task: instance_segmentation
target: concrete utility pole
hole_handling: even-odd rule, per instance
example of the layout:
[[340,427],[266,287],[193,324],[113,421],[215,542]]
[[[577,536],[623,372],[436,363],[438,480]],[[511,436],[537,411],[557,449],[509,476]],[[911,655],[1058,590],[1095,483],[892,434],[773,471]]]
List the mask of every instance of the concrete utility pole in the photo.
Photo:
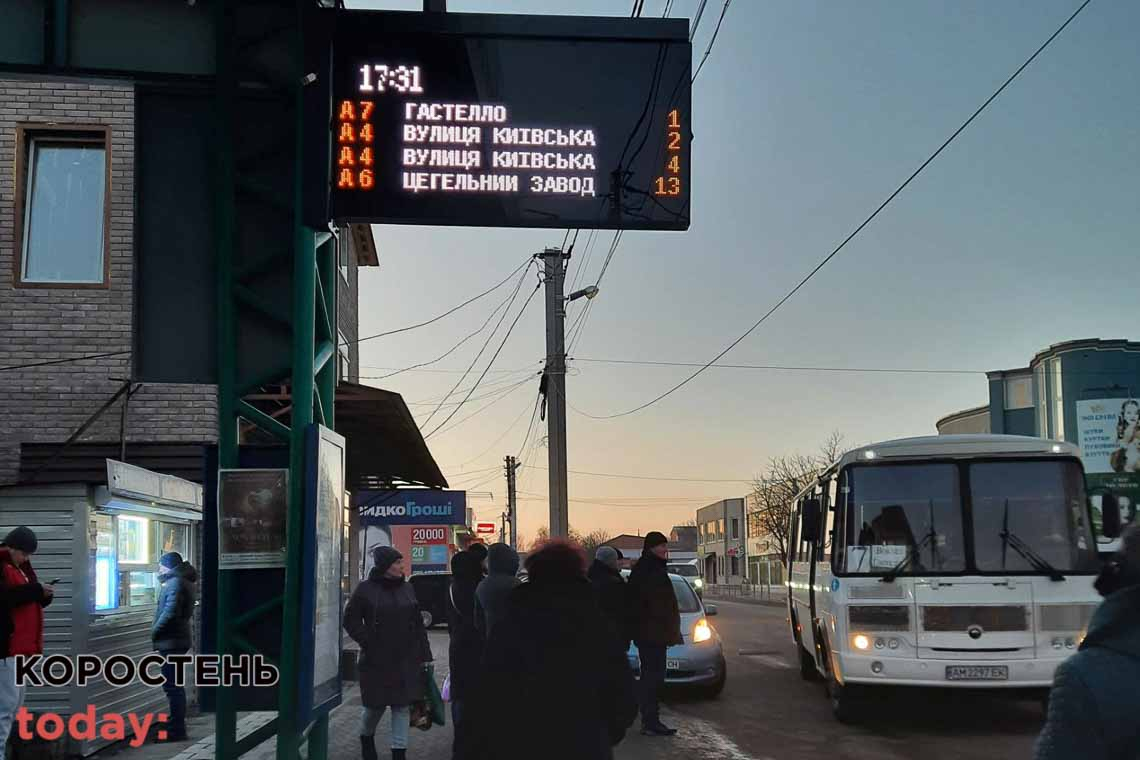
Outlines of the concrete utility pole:
[[549,534],[552,538],[568,536],[568,514],[566,432],[565,345],[564,325],[565,315],[564,283],[566,254],[559,248],[547,248],[542,255],[545,263],[547,354],[545,369],[547,388],[549,479]]
[[505,470],[507,481],[508,515],[507,520],[510,525],[510,538],[509,543],[511,547],[517,550],[517,539],[518,535],[517,524],[516,493],[516,472],[519,466],[516,457],[509,455],[505,457]]

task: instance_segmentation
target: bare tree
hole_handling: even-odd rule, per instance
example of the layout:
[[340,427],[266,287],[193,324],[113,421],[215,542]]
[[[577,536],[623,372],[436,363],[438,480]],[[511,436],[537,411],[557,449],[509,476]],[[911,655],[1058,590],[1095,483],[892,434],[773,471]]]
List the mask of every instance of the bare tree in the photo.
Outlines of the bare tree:
[[844,436],[838,431],[834,431],[826,439],[815,456],[797,454],[773,457],[769,461],[765,470],[755,478],[750,496],[751,510],[770,545],[774,545],[783,563],[787,561],[789,549],[789,525],[794,497],[803,488],[822,470],[838,459],[845,449]]
[[[569,531],[568,539],[582,547],[586,552],[588,556],[592,558],[593,554],[600,545],[609,539],[610,535],[606,530],[598,529],[585,534],[572,527]],[[537,531],[534,539],[529,541],[520,541],[520,546],[529,547],[529,551],[535,551],[551,538],[547,526],[540,526]]]

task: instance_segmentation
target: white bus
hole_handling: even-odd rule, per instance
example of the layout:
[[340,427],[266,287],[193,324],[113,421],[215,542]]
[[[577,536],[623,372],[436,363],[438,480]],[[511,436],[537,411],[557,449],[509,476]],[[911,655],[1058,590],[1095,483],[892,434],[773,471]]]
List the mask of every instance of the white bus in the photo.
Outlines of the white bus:
[[[1079,451],[1072,444],[1019,436],[949,435],[882,442],[850,451],[804,487],[792,505],[789,534],[788,613],[804,679],[825,681],[835,717],[845,722],[857,719],[863,699],[878,686],[981,687],[1032,690],[1046,698],[1057,665],[1078,648],[1099,597],[1092,585],[1100,567]],[[1111,493],[1101,496],[1105,535],[1119,531],[1118,505]]]

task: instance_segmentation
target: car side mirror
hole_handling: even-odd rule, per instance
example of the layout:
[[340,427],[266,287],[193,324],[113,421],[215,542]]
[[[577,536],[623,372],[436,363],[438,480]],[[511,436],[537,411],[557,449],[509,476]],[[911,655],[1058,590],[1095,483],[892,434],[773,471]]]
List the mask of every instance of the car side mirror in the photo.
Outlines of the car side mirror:
[[714,605],[705,605],[705,613],[706,617],[716,616],[718,613],[717,607]]
[[1107,538],[1114,539],[1119,537],[1122,531],[1122,520],[1119,500],[1115,494],[1110,492],[1106,492],[1101,495],[1101,513],[1102,533]]

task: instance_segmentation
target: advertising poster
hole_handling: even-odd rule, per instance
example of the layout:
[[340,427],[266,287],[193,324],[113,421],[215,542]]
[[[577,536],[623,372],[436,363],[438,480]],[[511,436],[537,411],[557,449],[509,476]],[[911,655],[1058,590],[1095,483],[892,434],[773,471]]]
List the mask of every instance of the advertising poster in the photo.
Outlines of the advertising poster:
[[429,489],[396,489],[383,491],[363,491],[353,495],[359,516],[359,535],[362,578],[366,578],[372,567],[371,551],[378,546],[391,546],[403,555],[407,573],[444,572],[448,570],[455,541],[455,526],[464,526],[467,512],[466,492]]
[[[1077,401],[1076,406],[1079,442],[1089,488],[1105,488],[1116,494],[1120,502],[1123,521],[1125,525],[1136,520],[1137,506],[1140,502],[1140,399],[1123,397],[1119,398]],[[1098,537],[1100,525],[1099,499],[1093,498],[1093,518]]]
[[287,501],[288,497],[288,471],[275,469],[224,469],[219,471],[218,496],[218,567],[222,569],[285,567]]
[[316,689],[338,678],[341,649],[341,567],[345,486],[344,447],[343,438],[321,427],[318,444],[316,508],[316,560],[314,590],[314,662],[313,685]]

